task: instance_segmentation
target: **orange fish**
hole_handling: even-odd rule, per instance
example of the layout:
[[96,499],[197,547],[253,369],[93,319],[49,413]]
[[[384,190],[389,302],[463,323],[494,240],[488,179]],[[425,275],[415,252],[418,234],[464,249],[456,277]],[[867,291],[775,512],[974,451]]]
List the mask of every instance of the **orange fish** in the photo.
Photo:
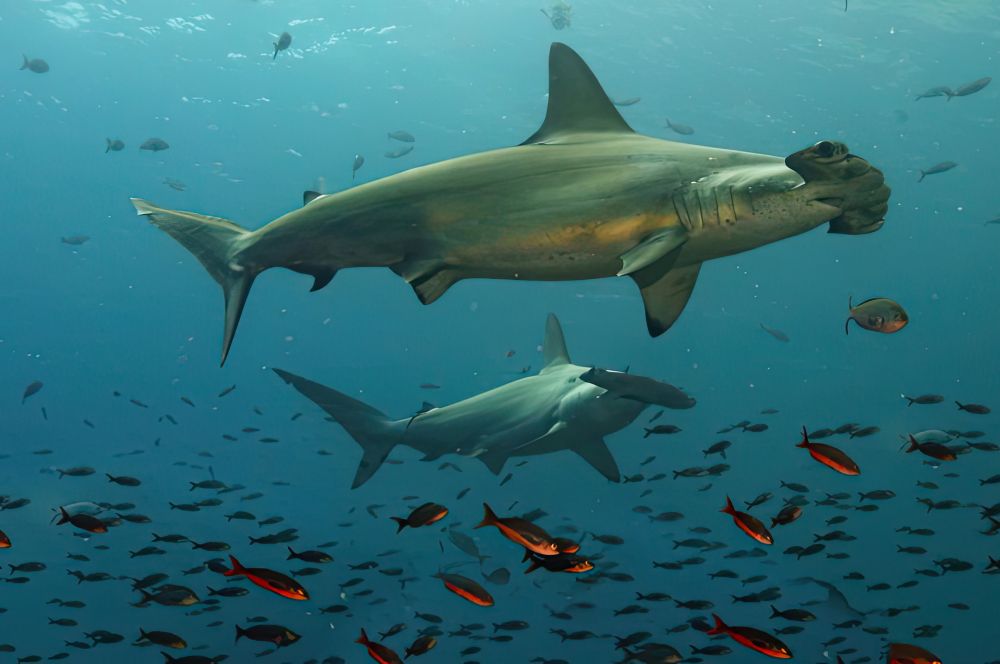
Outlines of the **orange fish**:
[[397,533],[401,532],[404,528],[409,527],[414,528],[419,527],[428,526],[444,518],[448,513],[448,509],[441,505],[432,502],[428,502],[416,508],[406,517],[389,517],[397,523]]
[[309,600],[309,595],[305,588],[294,580],[280,573],[264,568],[245,568],[233,555],[229,556],[233,568],[224,572],[224,576],[244,576],[256,585],[281,596],[295,600]]
[[848,455],[841,450],[830,445],[819,443],[814,443],[809,440],[807,430],[803,426],[802,433],[803,439],[796,447],[806,448],[814,459],[840,473],[853,476],[860,474],[860,468]]
[[900,643],[893,643],[889,645],[888,664],[942,664],[941,660],[934,654],[918,646]]
[[717,614],[712,614],[715,621],[715,627],[705,633],[709,635],[725,634],[741,645],[773,658],[782,659],[792,659],[792,654],[789,648],[774,636],[755,628],[740,626],[728,626]]
[[560,554],[570,554],[577,553],[580,549],[580,544],[567,538],[561,537],[557,537],[552,540],[555,543]]
[[366,647],[371,658],[380,664],[402,664],[402,659],[391,649],[379,643],[373,642],[369,639],[364,629],[362,627],[360,635],[355,642],[363,645]]
[[560,552],[558,543],[543,529],[528,520],[515,517],[500,518],[493,511],[488,504],[484,503],[484,518],[475,528],[490,526],[496,526],[506,538],[531,551],[540,555],[554,555]]
[[773,537],[764,524],[757,518],[747,513],[736,510],[730,498],[727,495],[725,507],[720,511],[730,515],[738,527],[749,536],[760,543],[767,545],[773,544]]
[[0,548],[11,548],[11,541],[8,535],[1,530],[0,531]]
[[925,455],[943,461],[954,461],[958,458],[953,451],[943,444],[931,442],[920,443],[911,433],[909,440],[906,453],[911,453],[915,451],[919,451]]
[[572,554],[559,554],[555,556],[541,556],[528,552],[523,562],[531,559],[531,563],[524,573],[529,574],[540,568],[543,568],[551,572],[580,573],[588,572],[594,569],[593,563],[582,557]]
[[436,577],[442,579],[446,588],[457,595],[476,605],[486,607],[493,606],[494,600],[490,593],[477,583],[469,578],[457,574],[437,573]]
[[99,519],[86,513],[82,513],[71,515],[62,507],[60,507],[60,518],[56,525],[61,525],[68,523],[80,529],[91,533],[98,534],[107,533],[107,525]]

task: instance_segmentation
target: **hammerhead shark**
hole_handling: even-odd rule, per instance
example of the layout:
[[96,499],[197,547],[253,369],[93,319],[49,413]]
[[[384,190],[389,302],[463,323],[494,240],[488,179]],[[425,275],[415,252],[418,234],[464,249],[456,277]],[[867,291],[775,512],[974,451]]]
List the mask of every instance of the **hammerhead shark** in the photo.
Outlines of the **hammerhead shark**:
[[370,479],[398,444],[423,452],[425,461],[453,453],[479,459],[495,474],[499,474],[509,457],[532,456],[570,449],[612,482],[620,481],[620,470],[603,437],[627,427],[650,404],[679,410],[694,407],[695,400],[676,387],[653,379],[571,364],[558,318],[548,315],[543,348],[543,367],[537,375],[525,377],[456,403],[438,408],[426,407],[415,416],[394,420],[372,407],[331,388],[280,369],[273,369],[282,379],[319,406],[351,435],[364,451],[351,488],[357,488]]
[[577,280],[629,275],[641,290],[649,333],[654,337],[669,329],[685,307],[704,261],[741,252],[808,231],[828,221],[832,233],[864,234],[881,228],[890,193],[881,172],[837,142],[823,141],[784,158],[673,142],[636,134],[623,119],[586,63],[568,46],[555,42],[550,49],[548,106],[543,125],[522,144],[422,166],[329,195],[305,191],[303,206],[252,232],[226,219],[166,209],[140,199],[131,199],[137,211],[192,252],[222,288],[226,300],[222,360],[226,361],[251,285],[262,271],[279,266],[314,277],[313,292],[326,286],[341,268],[386,266],[407,281],[423,304],[433,303],[459,280],[478,278],[521,280]]

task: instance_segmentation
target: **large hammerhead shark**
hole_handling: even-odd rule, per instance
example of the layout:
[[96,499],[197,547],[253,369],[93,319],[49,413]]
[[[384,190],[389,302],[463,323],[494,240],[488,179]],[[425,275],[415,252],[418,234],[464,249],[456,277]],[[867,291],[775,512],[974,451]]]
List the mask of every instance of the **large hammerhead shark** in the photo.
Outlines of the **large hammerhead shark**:
[[405,279],[425,305],[434,301],[462,279],[577,280],[628,274],[641,289],[649,333],[656,336],[668,329],[686,306],[703,261],[746,251],[830,223],[830,233],[862,234],[880,228],[890,193],[881,172],[837,142],[824,141],[785,158],[671,142],[636,134],[623,120],[584,61],[567,46],[555,42],[550,50],[548,108],[542,127],[522,144],[418,167],[328,196],[306,191],[305,205],[252,232],[224,219],[165,209],[135,198],[135,209],[191,251],[221,286],[225,296],[225,324],[222,359],[225,363],[252,282],[264,270],[279,266],[315,277],[312,290],[323,288],[341,268],[386,266]]
[[676,387],[644,377],[574,365],[570,361],[560,324],[554,314],[548,317],[543,348],[544,366],[538,375],[526,377],[450,405],[426,410],[413,417],[393,421],[374,408],[330,388],[276,368],[276,374],[322,408],[351,435],[364,451],[351,488],[356,488],[372,477],[396,445],[404,445],[423,453],[425,461],[453,453],[477,458],[498,475],[509,457],[545,454],[562,450],[572,450],[611,481],[620,481],[619,467],[602,438],[625,427],[651,404],[677,409],[693,408],[695,400]]

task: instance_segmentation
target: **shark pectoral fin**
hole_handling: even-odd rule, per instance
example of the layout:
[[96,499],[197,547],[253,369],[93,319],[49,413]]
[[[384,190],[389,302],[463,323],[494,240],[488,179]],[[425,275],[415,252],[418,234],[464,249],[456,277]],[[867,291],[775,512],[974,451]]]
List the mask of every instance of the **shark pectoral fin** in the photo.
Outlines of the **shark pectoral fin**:
[[617,276],[631,275],[650,266],[659,261],[686,242],[687,234],[682,228],[668,228],[653,234],[621,256],[622,266]]
[[692,293],[701,267],[701,262],[693,265],[676,268],[668,268],[664,273],[659,270],[660,266],[655,264],[631,275],[639,287],[644,302],[647,326],[650,336],[659,336],[672,326],[683,310]]
[[431,304],[439,298],[455,283],[461,278],[454,269],[441,262],[435,261],[403,261],[389,267],[410,284],[422,304]]
[[487,450],[475,456],[483,462],[494,475],[499,475],[509,457],[508,454],[501,449]]
[[599,438],[584,439],[578,442],[570,449],[598,471],[611,482],[620,482],[620,471],[615,460],[603,439]]
[[549,90],[547,112],[541,128],[521,145],[550,142],[569,135],[585,133],[634,133],[607,96],[596,77],[580,56],[565,44],[556,42],[551,45],[549,57]]
[[565,365],[571,362],[566,346],[563,332],[559,320],[555,315],[550,313],[547,318],[543,348],[543,367],[540,373],[544,374],[549,369]]

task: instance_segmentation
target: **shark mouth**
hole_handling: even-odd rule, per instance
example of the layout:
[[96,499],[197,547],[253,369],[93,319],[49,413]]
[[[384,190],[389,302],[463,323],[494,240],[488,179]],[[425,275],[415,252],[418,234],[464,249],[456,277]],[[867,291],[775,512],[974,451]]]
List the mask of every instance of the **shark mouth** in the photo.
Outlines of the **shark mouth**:
[[851,153],[845,144],[833,141],[821,141],[812,146],[788,156],[785,161],[787,167],[799,174],[805,181],[805,185],[813,190],[810,197],[814,202],[831,207],[836,215],[830,219],[829,232],[854,235],[874,232],[883,226],[891,190],[885,183],[883,172],[864,159]]

